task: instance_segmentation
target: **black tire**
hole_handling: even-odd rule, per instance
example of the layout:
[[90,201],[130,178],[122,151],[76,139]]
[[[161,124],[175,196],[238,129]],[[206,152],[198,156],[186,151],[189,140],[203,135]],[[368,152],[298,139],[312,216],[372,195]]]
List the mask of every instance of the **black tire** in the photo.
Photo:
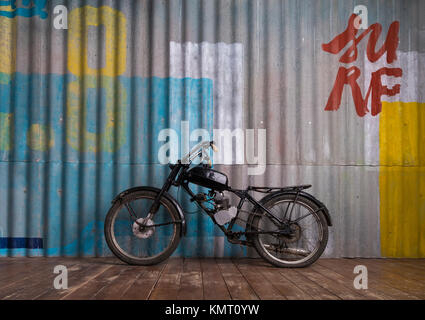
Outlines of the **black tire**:
[[[167,225],[172,228],[172,234],[170,237],[170,241],[166,248],[159,253],[152,256],[140,257],[134,255],[128,252],[121,247],[114,233],[115,222],[118,215],[120,215],[126,203],[134,203],[135,201],[142,200],[153,202],[157,194],[157,191],[145,190],[140,191],[135,191],[124,196],[121,201],[116,201],[114,205],[109,210],[105,219],[104,231],[107,244],[113,254],[121,260],[132,265],[151,265],[160,263],[169,257],[176,249],[179,243],[181,235],[181,223],[177,222],[180,220],[179,214],[173,203],[164,196],[161,198],[160,207],[161,212],[166,212],[164,215],[168,213],[171,219],[174,223]],[[144,240],[136,237],[133,233],[135,240],[129,239],[130,242]],[[131,237],[131,231],[128,237]],[[133,221],[137,219],[132,218]],[[148,211],[149,207],[145,210]]]
[[[312,214],[301,220],[301,222],[311,216],[317,224],[319,232],[317,247],[307,256],[299,260],[290,260],[277,258],[271,253],[273,249],[267,250],[266,246],[272,247],[271,245],[265,244],[262,238],[267,237],[270,239],[274,237],[280,242],[281,237],[261,234],[255,234],[250,237],[259,255],[264,259],[273,265],[278,267],[299,268],[308,266],[315,262],[322,254],[326,247],[328,239],[328,226],[327,221],[322,211],[316,211],[320,208],[315,203],[303,195],[299,195],[295,204],[300,206]],[[295,200],[296,194],[281,193],[272,197],[263,203],[261,204],[268,209],[276,208],[276,204],[283,203],[293,205]],[[265,223],[261,223],[262,219],[266,219],[269,220],[262,211],[256,211],[251,217],[251,231],[273,231],[275,230],[268,230],[264,229]],[[282,245],[289,246],[285,241],[293,241],[300,242],[300,238],[295,238],[291,240],[286,238],[282,241]],[[297,228],[300,235],[297,237],[301,237],[304,230],[298,224]],[[296,249],[288,247],[279,250],[285,250]],[[277,255],[282,253],[277,251],[279,249],[275,249]],[[287,256],[296,256],[296,254],[287,254]],[[303,213],[301,217],[307,213]]]

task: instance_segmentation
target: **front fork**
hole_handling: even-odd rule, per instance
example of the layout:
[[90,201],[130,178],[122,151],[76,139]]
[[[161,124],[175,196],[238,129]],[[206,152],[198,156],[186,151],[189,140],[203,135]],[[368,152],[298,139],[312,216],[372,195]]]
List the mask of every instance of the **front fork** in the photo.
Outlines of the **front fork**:
[[[152,219],[157,212],[159,208],[160,204],[160,201],[165,192],[169,192],[168,191],[173,183],[181,168],[181,164],[180,159],[177,164],[173,165],[169,165],[172,170],[162,188],[156,197],[152,205],[146,218],[146,221]],[[144,227],[143,226],[140,222],[139,224],[136,220],[136,223],[138,223],[140,227]]]

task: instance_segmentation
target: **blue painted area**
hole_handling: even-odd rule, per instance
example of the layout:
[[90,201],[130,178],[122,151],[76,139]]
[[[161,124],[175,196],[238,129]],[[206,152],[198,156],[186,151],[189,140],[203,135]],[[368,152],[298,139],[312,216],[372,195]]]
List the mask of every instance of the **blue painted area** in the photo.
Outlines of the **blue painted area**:
[[[127,99],[113,101],[119,117],[124,118],[118,131],[122,132],[123,139],[119,143],[116,152],[111,152],[103,147],[100,140],[100,152],[85,151],[82,140],[80,150],[70,143],[65,130],[73,125],[66,112],[66,102],[72,94],[68,89],[79,79],[75,76],[51,75],[31,75],[16,73],[11,81],[5,84],[0,84],[0,113],[13,113],[14,125],[13,150],[0,150],[0,160],[19,161],[81,162],[88,163],[110,162],[119,163],[148,164],[159,163],[157,156],[161,144],[157,141],[160,130],[167,128],[173,129],[180,135],[182,121],[189,121],[191,131],[198,128],[206,129],[212,136],[213,104],[212,80],[184,78],[180,79],[151,77],[153,78],[133,78],[119,77],[114,81],[102,81],[108,84],[107,88],[116,91],[112,92],[112,97],[121,96]],[[98,87],[82,90],[85,95],[84,107],[86,107],[84,132],[99,134],[101,139],[110,139],[101,133],[107,132],[107,107],[109,100],[105,88]],[[30,126],[35,124],[48,125],[52,127],[54,144],[47,152],[30,149],[27,133]],[[80,133],[75,131],[77,139]],[[83,132],[81,139],[85,138]]]
[[[162,186],[169,172],[168,166],[160,165],[157,156],[160,145],[157,138],[161,129],[172,128],[180,134],[181,120],[189,121],[191,130],[202,127],[212,134],[213,120],[213,84],[211,79],[139,78],[118,77],[114,80],[104,79],[105,84],[116,80],[120,84],[113,87],[125,94],[126,100],[116,101],[117,112],[124,117],[120,130],[124,131],[122,144],[113,152],[101,149],[97,152],[76,150],[68,141],[66,131],[69,126],[66,103],[71,83],[78,81],[77,77],[52,74],[46,75],[31,75],[15,73],[7,83],[0,83],[0,113],[12,113],[12,144],[10,150],[0,150],[0,203],[5,203],[0,208],[0,237],[35,237],[43,239],[44,249],[24,248],[0,249],[0,256],[12,255],[99,256],[111,254],[104,241],[103,223],[112,198],[120,191],[138,185]],[[206,214],[202,214],[183,191],[171,190],[172,194],[180,201],[186,211],[195,213],[187,215],[188,233],[178,248],[176,255],[185,256],[212,256],[214,252],[214,239],[219,233]],[[105,131],[108,96],[105,88],[87,88],[83,105],[87,109],[85,130],[89,133],[99,133]],[[46,151],[34,150],[28,138],[28,129],[34,124],[50,126],[53,133],[53,146]]]
[[0,249],[13,249],[20,248],[35,249],[39,249],[43,248],[43,239],[39,238],[16,237],[0,237]]
[[8,17],[9,18],[13,18],[17,16],[27,17],[31,17],[38,16],[42,19],[45,19],[49,16],[46,10],[47,0],[0,0],[0,16]]

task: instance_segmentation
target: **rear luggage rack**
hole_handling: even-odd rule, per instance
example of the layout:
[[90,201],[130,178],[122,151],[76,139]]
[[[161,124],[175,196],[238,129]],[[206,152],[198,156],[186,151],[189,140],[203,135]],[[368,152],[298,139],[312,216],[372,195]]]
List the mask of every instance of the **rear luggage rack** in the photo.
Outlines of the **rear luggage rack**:
[[313,185],[308,184],[306,185],[291,186],[281,187],[264,187],[248,186],[247,190],[251,190],[256,192],[267,193],[273,192],[276,191],[298,191],[310,188]]

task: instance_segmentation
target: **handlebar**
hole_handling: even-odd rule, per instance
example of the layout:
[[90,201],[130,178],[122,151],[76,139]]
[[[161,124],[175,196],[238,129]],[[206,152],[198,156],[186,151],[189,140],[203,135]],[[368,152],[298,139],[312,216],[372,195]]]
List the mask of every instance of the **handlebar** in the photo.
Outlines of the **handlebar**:
[[200,156],[203,160],[207,160],[210,165],[212,164],[211,160],[207,152],[206,152],[210,147],[212,148],[214,152],[218,152],[218,149],[214,143],[214,141],[201,141],[201,142],[194,146],[187,155],[184,156],[181,161],[183,163],[191,163],[196,157]]

